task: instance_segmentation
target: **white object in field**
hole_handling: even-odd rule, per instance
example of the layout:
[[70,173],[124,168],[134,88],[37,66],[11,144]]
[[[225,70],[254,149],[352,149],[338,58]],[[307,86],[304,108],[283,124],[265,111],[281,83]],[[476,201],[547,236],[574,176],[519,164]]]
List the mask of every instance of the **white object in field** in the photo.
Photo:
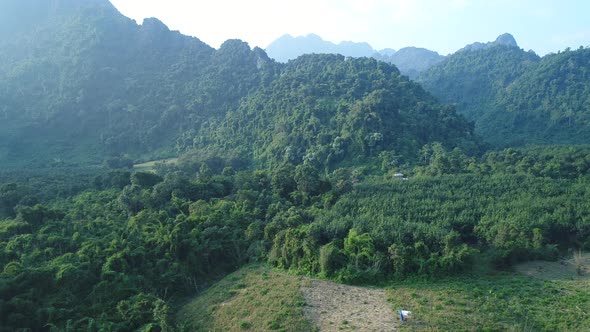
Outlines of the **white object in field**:
[[398,313],[400,317],[400,319],[403,323],[407,319],[411,317],[411,311],[403,310],[398,310]]

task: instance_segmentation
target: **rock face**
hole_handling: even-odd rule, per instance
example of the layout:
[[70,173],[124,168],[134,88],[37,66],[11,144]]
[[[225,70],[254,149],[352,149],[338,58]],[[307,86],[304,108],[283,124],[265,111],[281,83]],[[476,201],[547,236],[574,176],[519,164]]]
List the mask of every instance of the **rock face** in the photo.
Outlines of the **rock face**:
[[484,49],[499,45],[503,45],[513,47],[519,47],[515,39],[510,33],[505,33],[497,37],[495,41],[485,43],[477,42],[470,44],[459,50],[458,52],[465,51],[472,51]]

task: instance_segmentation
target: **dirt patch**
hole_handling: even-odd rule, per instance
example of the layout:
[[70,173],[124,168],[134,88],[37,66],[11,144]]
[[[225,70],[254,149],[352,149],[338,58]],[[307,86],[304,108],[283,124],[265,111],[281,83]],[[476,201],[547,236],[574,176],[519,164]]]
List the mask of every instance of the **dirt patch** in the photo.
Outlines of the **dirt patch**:
[[[590,253],[585,253],[576,258],[572,257],[568,259],[561,259],[555,262],[541,261],[532,261],[519,264],[515,267],[517,272],[533,277],[546,280],[569,280],[590,279]],[[579,268],[581,273],[577,273]]]
[[322,331],[344,331],[348,330],[363,331],[395,331],[398,323],[396,314],[386,300],[386,290],[351,286],[318,280],[304,279],[301,290],[305,300],[304,315]]

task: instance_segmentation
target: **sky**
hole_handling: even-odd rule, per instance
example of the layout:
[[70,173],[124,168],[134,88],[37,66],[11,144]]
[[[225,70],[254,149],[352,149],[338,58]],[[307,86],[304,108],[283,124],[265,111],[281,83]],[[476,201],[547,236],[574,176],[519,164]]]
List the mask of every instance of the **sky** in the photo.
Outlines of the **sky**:
[[531,49],[541,55],[562,50],[568,47],[590,46],[590,0],[205,0],[110,0],[120,12],[141,24],[144,18],[157,17],[172,30],[178,30],[184,34],[194,36],[216,49],[224,40],[237,38],[264,49],[274,40],[285,34],[299,36],[314,33],[327,40],[337,43],[343,41],[368,42],[374,49],[392,48],[396,50],[407,46],[425,47],[445,55],[454,52],[469,43],[495,40],[498,35],[507,32],[513,34],[520,47],[526,50]]

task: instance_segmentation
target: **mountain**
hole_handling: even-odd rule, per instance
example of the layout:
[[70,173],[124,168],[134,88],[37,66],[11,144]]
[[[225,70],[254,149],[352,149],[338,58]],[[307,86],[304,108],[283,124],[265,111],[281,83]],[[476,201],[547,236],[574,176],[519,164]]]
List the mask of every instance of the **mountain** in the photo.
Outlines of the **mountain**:
[[[439,310],[441,319],[420,322],[446,330],[469,329],[476,324],[484,330],[584,330],[590,319],[579,307],[590,301],[583,264],[568,264],[567,280],[529,281],[501,271],[522,260],[558,260],[570,248],[589,248],[590,146],[492,150],[480,159],[471,154],[480,147],[473,125],[390,64],[370,58],[325,54],[306,54],[284,64],[273,61],[261,50],[238,40],[227,40],[217,51],[195,38],[180,35],[152,17],[139,25],[118,13],[107,0],[3,0],[0,7],[0,98],[0,331],[151,331],[268,330],[309,331],[317,329],[303,317],[306,298],[299,294],[300,277],[283,278],[269,268],[351,284],[380,285],[414,285],[417,279],[452,285],[432,293],[432,283],[422,283],[433,300],[415,297],[416,287],[408,287],[399,302],[381,304],[390,308],[409,302],[416,313],[431,311],[431,303],[458,291],[462,294],[456,306]],[[586,122],[579,112],[588,109],[588,50],[569,51],[541,59],[504,44],[465,53],[481,56],[467,59],[483,75],[478,81],[485,85],[490,66],[497,64],[495,105],[504,123],[501,105],[509,111],[536,114],[557,110],[567,116],[554,121],[574,129]],[[179,159],[134,171],[93,167],[104,160],[111,166],[145,158],[175,156]],[[483,297],[487,311],[470,313],[465,321],[447,318],[464,315],[466,306],[481,305]],[[513,58],[530,56],[532,64],[513,62],[518,75],[508,76]],[[520,310],[505,311],[507,300]],[[339,326],[352,328],[354,322],[344,321]],[[501,296],[486,296],[488,288]],[[570,260],[583,261],[581,252]]]
[[266,49],[266,51],[270,57],[280,62],[286,62],[305,54],[339,54],[350,57],[370,57],[396,65],[404,75],[414,78],[421,72],[443,59],[444,57],[435,52],[423,48],[409,47],[403,48],[398,51],[388,48],[378,51],[374,50],[369,44],[365,43],[343,42],[336,44],[324,40],[320,37],[314,34],[305,36],[293,37],[289,35],[285,35],[272,42]]
[[10,32],[8,38],[0,39],[0,97],[3,101],[0,129],[0,159],[5,163],[19,164],[30,163],[44,165],[49,161],[62,161],[68,163],[96,163],[106,156],[130,154],[134,157],[160,150],[174,155],[175,138],[183,131],[206,118],[222,117],[228,109],[235,108],[242,97],[273,79],[275,65],[260,48],[251,50],[245,42],[229,40],[216,50],[197,39],[170,30],[158,19],[146,19],[141,26],[122,15],[106,0],[79,1],[61,0],[30,0],[24,1],[9,0],[2,2],[5,10],[0,13],[0,20]]
[[464,50],[456,52],[420,74],[417,80],[429,91],[445,103],[453,103],[457,105],[458,110],[470,120],[475,121],[493,105],[495,96],[526,71],[537,63],[540,59],[536,54],[527,52],[517,47],[502,45],[495,45],[490,47],[473,50]]
[[504,45],[510,47],[519,47],[515,39],[510,33],[505,33],[499,36],[495,39],[497,40],[485,43],[477,42],[470,44],[459,50],[458,52],[463,51],[472,51],[484,49],[492,47],[499,45]]
[[349,41],[345,41],[338,44],[323,40],[320,36],[314,34],[310,34],[306,36],[300,36],[296,37],[286,34],[269,44],[266,50],[269,57],[281,62],[286,62],[304,54],[341,54],[345,56],[356,57],[369,57],[375,52],[369,44],[365,43],[357,43]]
[[590,49],[581,48],[574,51],[570,50],[545,56],[539,62],[516,79],[496,96],[495,103],[498,105],[483,115],[478,126],[480,133],[489,137],[490,142],[505,145],[544,144],[588,144],[590,140]]
[[[270,140],[249,140],[262,146],[245,147],[243,140],[232,146],[233,132],[227,132],[225,126],[257,128],[279,125],[266,122],[286,116],[283,112],[304,111],[301,119],[289,118],[294,133],[305,133],[313,126],[313,138],[290,142],[299,163],[316,138],[321,146],[338,137],[358,141],[357,150],[366,148],[361,141],[373,139],[378,146],[382,133],[385,144],[378,149],[398,148],[416,153],[422,144],[438,139],[449,146],[454,146],[459,136],[472,140],[468,129],[461,124],[457,132],[433,135],[417,132],[415,128],[433,128],[439,120],[436,114],[443,114],[452,123],[463,121],[454,112],[435,103],[431,96],[400,76],[397,69],[375,61],[346,61],[340,58],[308,57],[290,64],[280,64],[270,59],[262,49],[254,48],[239,40],[227,40],[217,51],[197,39],[172,31],[156,18],[147,19],[140,25],[122,15],[106,0],[78,1],[68,0],[28,1],[6,0],[0,17],[10,37],[0,40],[0,97],[3,102],[0,112],[0,164],[7,166],[89,165],[113,158],[150,159],[174,156],[194,148],[217,148],[222,150],[231,146],[258,161],[256,151],[269,150]],[[338,115],[358,122],[353,128],[359,132],[344,134],[345,121],[338,122],[338,128],[325,129],[333,124],[328,117]],[[378,123],[390,123],[405,120],[394,140]],[[366,108],[367,117],[378,121],[373,124],[354,119],[347,113],[364,114]],[[252,134],[238,131],[245,140]],[[262,164],[271,159],[259,157]],[[257,112],[268,112],[263,119]],[[399,137],[411,143],[402,144]],[[252,114],[242,119],[243,112]],[[404,119],[404,111],[412,116]],[[327,69],[318,67],[321,62]],[[302,119],[316,124],[303,123]]]
[[406,47],[394,52],[388,52],[385,50],[373,55],[376,59],[394,64],[398,67],[401,72],[413,79],[417,77],[422,72],[442,61],[445,57],[433,51],[424,48]]
[[[439,104],[417,84],[410,81],[393,66],[370,58],[346,58],[341,55],[305,55],[291,61],[283,67],[280,77],[266,88],[260,90],[245,100],[235,112],[230,112],[226,118],[211,131],[204,130],[192,141],[207,142],[201,147],[218,146],[226,149],[246,149],[256,162],[265,165],[278,165],[285,162],[296,164],[310,160],[326,169],[334,169],[343,162],[361,164],[382,157],[381,153],[394,154],[402,161],[416,160],[418,150],[427,143],[437,141],[449,147],[460,147],[466,150],[474,149],[476,140],[471,125],[457,114],[452,107]],[[246,147],[242,142],[250,142]]]
[[418,81],[442,102],[456,104],[458,111],[475,123],[476,132],[489,142],[499,146],[511,146],[533,144],[586,144],[590,141],[589,130],[587,93],[590,86],[588,74],[590,69],[588,49],[569,50],[541,58],[531,51],[527,52],[519,48],[511,35],[507,34],[501,36],[494,42],[484,44],[480,43],[470,44],[419,75]]

